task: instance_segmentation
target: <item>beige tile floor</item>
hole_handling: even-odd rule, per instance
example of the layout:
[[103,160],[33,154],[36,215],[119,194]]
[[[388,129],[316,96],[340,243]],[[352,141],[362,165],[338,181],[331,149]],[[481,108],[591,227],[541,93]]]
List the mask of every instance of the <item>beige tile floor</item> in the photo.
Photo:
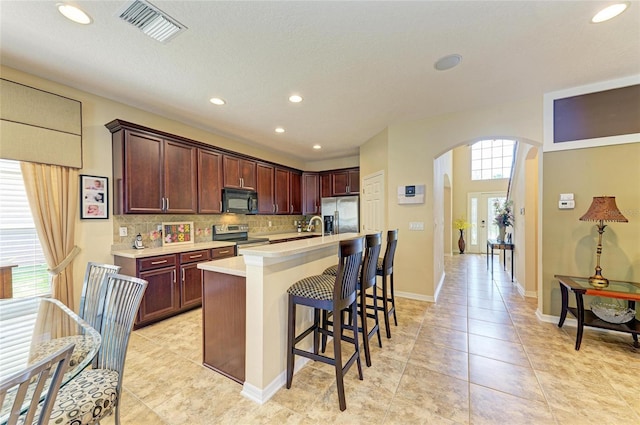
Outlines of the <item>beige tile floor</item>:
[[[383,338],[383,348],[373,344],[371,368],[364,367],[364,381],[358,381],[355,367],[350,370],[346,379],[347,411],[339,412],[333,370],[329,365],[311,362],[295,375],[291,390],[283,388],[262,406],[240,396],[241,386],[201,365],[201,311],[195,310],[134,332],[131,338],[125,371],[122,410],[122,425],[141,424],[370,424],[640,424],[640,350],[633,348],[630,335],[586,329],[580,352],[574,350],[575,328],[566,325],[561,330],[554,324],[537,321],[535,314],[536,300],[521,297],[505,272],[499,269],[497,257],[494,280],[487,271],[484,255],[464,255],[446,258],[446,279],[437,304],[397,298],[398,327],[391,325],[392,339]],[[110,418],[104,424],[114,424]]]

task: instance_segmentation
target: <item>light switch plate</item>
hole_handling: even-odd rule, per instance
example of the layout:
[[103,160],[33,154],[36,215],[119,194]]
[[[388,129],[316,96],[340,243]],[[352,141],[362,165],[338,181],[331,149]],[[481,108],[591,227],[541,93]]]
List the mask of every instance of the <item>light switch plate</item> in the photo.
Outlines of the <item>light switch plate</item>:
[[424,230],[424,222],[410,222],[409,225],[409,230],[418,231]]
[[128,231],[127,227],[119,227],[119,235],[122,237],[126,237],[128,235]]

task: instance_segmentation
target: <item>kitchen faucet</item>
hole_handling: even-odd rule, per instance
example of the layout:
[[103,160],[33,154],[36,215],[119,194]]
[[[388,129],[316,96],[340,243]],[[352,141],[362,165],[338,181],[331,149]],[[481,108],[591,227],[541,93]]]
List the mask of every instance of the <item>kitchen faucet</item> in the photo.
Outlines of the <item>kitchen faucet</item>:
[[324,236],[324,220],[319,216],[313,216],[309,221],[307,231],[311,231],[311,227],[314,220],[319,220],[321,224],[321,228],[322,232],[321,235]]

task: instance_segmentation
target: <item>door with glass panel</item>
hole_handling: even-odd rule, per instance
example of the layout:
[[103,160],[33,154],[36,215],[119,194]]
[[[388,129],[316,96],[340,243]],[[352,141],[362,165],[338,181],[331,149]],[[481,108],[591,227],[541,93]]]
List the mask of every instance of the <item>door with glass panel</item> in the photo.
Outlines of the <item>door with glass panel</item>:
[[498,227],[494,222],[494,205],[496,201],[503,203],[506,198],[506,193],[502,192],[474,192],[468,194],[468,209],[467,216],[471,225],[466,234],[467,251],[470,253],[482,253],[486,252],[486,245],[487,239],[496,239],[498,235]]

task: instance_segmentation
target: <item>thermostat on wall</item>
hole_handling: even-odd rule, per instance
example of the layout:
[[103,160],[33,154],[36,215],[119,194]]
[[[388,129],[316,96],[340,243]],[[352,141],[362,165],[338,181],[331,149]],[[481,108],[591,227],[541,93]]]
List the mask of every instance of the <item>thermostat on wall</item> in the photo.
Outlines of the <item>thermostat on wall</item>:
[[409,185],[405,186],[398,186],[398,204],[420,204],[424,203],[425,185]]

